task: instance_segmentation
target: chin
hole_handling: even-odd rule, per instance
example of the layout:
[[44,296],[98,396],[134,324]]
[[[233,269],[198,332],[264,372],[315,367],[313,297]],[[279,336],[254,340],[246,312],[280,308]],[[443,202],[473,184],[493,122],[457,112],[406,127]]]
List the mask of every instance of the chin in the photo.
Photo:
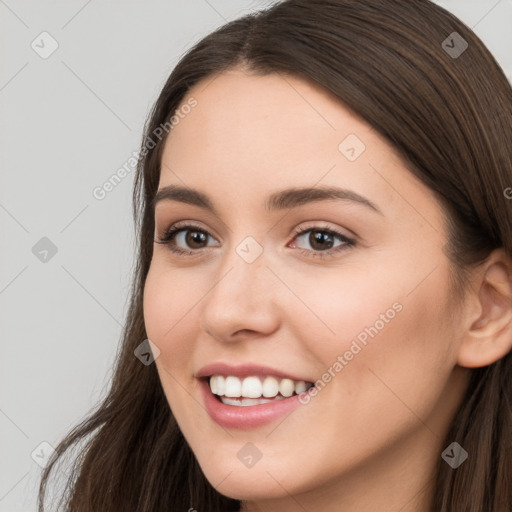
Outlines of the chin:
[[211,460],[205,463],[198,459],[203,473],[212,486],[221,494],[232,499],[258,501],[263,500],[284,498],[292,494],[303,491],[297,477],[297,472],[293,470],[293,464],[290,464],[290,480],[283,475],[283,468],[270,464],[268,460],[264,464],[263,458],[252,467],[248,468],[236,459],[235,463],[224,458],[225,463],[219,463],[219,459]]

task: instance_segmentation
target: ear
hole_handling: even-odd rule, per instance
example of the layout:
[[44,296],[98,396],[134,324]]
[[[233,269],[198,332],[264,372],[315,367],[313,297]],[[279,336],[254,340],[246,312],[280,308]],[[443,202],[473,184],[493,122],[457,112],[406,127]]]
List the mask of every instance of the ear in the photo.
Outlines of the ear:
[[467,300],[472,301],[474,306],[466,321],[467,328],[463,334],[458,353],[458,365],[473,368],[486,366],[495,362],[507,354],[512,348],[512,289],[510,260],[504,250],[500,248],[493,251],[484,264],[479,267],[475,274],[472,290],[468,295]]

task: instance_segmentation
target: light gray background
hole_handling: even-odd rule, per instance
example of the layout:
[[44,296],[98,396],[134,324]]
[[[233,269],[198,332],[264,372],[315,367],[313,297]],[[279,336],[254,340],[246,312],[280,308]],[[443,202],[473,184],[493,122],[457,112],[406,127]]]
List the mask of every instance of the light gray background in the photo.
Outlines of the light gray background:
[[[226,21],[271,4],[267,2],[232,0],[145,1],[125,0],[118,3],[106,0],[26,1],[0,0],[2,65],[0,72],[1,131],[0,144],[0,227],[2,235],[0,258],[1,355],[0,360],[0,512],[36,511],[36,494],[41,468],[50,452],[45,442],[55,447],[64,434],[87,414],[107,389],[126,311],[135,247],[131,209],[133,171],[101,201],[92,196],[93,189],[101,185],[139,149],[142,127],[148,111],[177,60],[194,42]],[[440,3],[474,29],[493,52],[512,82],[512,0],[445,0]],[[57,253],[43,262],[33,252],[33,247],[45,236],[57,247]],[[46,30],[59,46],[47,59],[39,55],[51,49],[52,39],[39,35]]]

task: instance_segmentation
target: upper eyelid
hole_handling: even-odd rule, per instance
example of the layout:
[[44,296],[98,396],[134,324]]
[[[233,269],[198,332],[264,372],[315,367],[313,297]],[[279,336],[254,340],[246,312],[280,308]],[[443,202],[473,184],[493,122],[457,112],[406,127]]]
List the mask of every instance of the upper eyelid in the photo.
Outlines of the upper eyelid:
[[204,228],[192,222],[183,221],[179,221],[169,225],[169,227],[163,229],[164,236],[171,229],[174,231],[190,231],[194,229],[198,231],[205,232],[209,236],[216,239],[216,237],[211,233],[210,229]]

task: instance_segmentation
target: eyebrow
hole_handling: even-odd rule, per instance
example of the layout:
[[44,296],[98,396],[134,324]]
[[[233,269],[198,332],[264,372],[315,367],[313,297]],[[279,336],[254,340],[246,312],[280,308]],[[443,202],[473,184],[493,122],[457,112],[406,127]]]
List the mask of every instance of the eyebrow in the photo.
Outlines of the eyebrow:
[[[355,202],[364,206],[381,215],[383,215],[379,208],[368,199],[351,190],[328,186],[310,188],[306,187],[300,188],[291,188],[276,192],[269,196],[265,204],[265,209],[269,211],[274,211],[292,208],[310,203],[329,200],[338,200]],[[216,209],[208,196],[197,190],[190,188],[177,185],[169,185],[158,190],[153,200],[152,204],[153,208],[160,202],[166,200],[184,203],[201,207],[209,211],[218,216]]]

